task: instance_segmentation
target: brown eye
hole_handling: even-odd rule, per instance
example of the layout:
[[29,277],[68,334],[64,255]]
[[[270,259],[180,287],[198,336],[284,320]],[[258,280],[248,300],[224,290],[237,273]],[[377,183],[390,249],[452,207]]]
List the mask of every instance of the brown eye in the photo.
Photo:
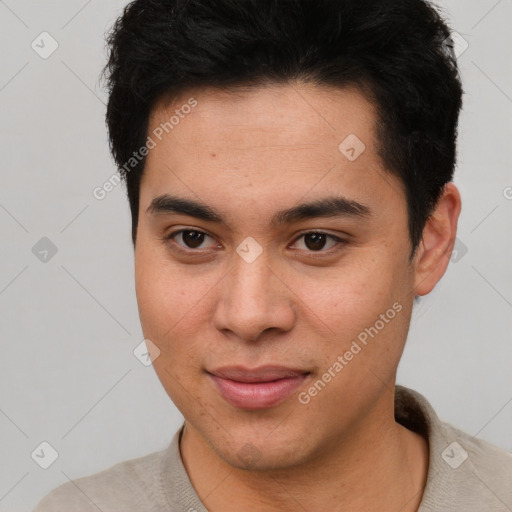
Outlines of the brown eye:
[[[171,233],[165,237],[168,242],[173,244],[176,249],[187,251],[187,250],[202,249],[208,249],[218,247],[213,238],[205,232],[199,230],[183,229]],[[208,243],[207,239],[211,239],[210,245],[203,245]]]
[[334,247],[343,245],[345,241],[331,234],[320,232],[310,232],[303,234],[297,238],[294,244],[297,244],[299,249],[311,252],[327,252]]
[[204,241],[205,234],[198,231],[189,230],[187,231],[182,231],[181,235],[183,241],[187,247],[192,248],[198,248]]
[[314,251],[323,249],[326,243],[327,234],[319,233],[313,233],[304,235],[305,244],[307,248]]

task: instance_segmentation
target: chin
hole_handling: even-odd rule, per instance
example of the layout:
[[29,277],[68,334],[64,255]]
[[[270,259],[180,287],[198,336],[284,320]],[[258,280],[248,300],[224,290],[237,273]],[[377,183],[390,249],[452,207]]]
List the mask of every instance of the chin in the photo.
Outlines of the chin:
[[239,429],[231,431],[231,435],[222,436],[222,439],[216,438],[210,438],[209,443],[218,456],[231,466],[241,470],[259,471],[284,470],[300,465],[307,459],[308,445],[303,441],[306,437],[310,443],[311,439],[306,431],[301,435],[286,430],[279,432],[279,427],[276,428],[273,424],[274,432],[270,429],[262,429],[256,424],[252,429],[246,428],[243,432]]

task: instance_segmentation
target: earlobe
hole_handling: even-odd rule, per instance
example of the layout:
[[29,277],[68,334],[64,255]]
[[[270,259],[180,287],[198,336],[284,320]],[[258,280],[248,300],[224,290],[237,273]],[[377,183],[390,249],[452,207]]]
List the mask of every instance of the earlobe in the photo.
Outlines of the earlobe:
[[435,286],[444,274],[449,263],[455,241],[458,220],[461,208],[461,201],[460,194],[456,186],[451,182],[446,185],[434,211],[426,223],[423,234],[415,259],[415,267],[414,294],[422,296],[428,294]]

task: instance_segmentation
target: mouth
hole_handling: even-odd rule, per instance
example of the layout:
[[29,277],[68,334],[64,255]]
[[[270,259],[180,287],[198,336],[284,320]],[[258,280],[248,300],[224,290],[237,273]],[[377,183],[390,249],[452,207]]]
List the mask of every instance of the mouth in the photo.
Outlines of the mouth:
[[310,372],[302,370],[279,366],[265,366],[253,369],[249,369],[238,366],[236,367],[225,367],[207,372],[217,390],[226,401],[235,407],[247,410],[265,409],[276,406],[283,402],[299,388],[307,378]]

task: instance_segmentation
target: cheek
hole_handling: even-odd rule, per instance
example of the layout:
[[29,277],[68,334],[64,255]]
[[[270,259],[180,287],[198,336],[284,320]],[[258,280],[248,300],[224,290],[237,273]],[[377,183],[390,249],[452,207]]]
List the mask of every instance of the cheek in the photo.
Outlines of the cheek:
[[196,398],[195,383],[200,362],[197,355],[199,346],[198,339],[202,323],[198,316],[200,312],[200,299],[205,293],[197,281],[193,287],[190,277],[174,266],[163,256],[161,251],[149,247],[145,248],[141,245],[136,251],[135,262],[135,278],[137,299],[140,319],[144,337],[151,340],[161,351],[153,363],[154,370],[168,395],[180,410],[187,410],[187,405]]
[[161,354],[155,364],[156,371],[159,366],[174,369],[197,367],[200,363],[199,358],[211,325],[211,316],[209,306],[209,292],[213,292],[222,275],[211,269],[202,269],[193,265],[186,267],[172,262],[164,253],[160,247],[142,246],[136,250],[135,265],[135,274],[136,292],[140,319],[144,336],[152,341],[159,347]]
[[[404,272],[404,263],[401,258],[393,258],[385,250],[358,261],[357,265],[349,265],[345,268],[340,267],[324,281],[306,282],[303,293],[305,302],[326,329],[326,337],[320,337],[322,350],[317,353],[326,368],[332,366],[338,355],[347,354],[351,371],[344,373],[361,372],[365,374],[372,368],[385,370],[394,368],[401,355],[407,334],[412,296],[409,291],[410,280]],[[355,373],[355,380],[359,380]]]
[[406,284],[402,276],[403,272],[392,261],[370,257],[361,258],[357,263],[342,265],[322,274],[321,278],[316,275],[305,278],[300,278],[300,289],[303,302],[308,306],[329,330],[341,335],[340,338],[346,338],[343,334],[348,334],[367,326],[369,322],[376,319],[397,301],[402,301]]
[[366,409],[374,398],[380,395],[394,376],[398,362],[401,356],[407,333],[410,307],[403,299],[404,284],[397,273],[394,280],[392,269],[388,268],[382,275],[377,275],[369,266],[331,283],[330,287],[308,291],[308,305],[329,322],[329,334],[317,337],[315,356],[319,367],[315,380],[303,391],[301,404],[307,401],[309,413],[316,417],[330,417],[333,426],[347,425]]
[[189,280],[169,260],[165,258],[161,247],[154,247],[139,240],[135,256],[135,278],[137,301],[143,329],[145,334],[152,335],[156,338],[161,337],[163,333],[174,328],[177,324],[180,317],[193,308],[195,302],[194,289]]
[[168,280],[167,273],[165,268],[158,259],[152,258],[149,252],[140,251],[136,258],[135,269],[135,273],[136,293],[139,313],[144,334],[148,338],[157,340],[161,335],[164,330],[171,328],[176,321],[175,316],[177,300],[177,293],[175,284],[172,285]]

